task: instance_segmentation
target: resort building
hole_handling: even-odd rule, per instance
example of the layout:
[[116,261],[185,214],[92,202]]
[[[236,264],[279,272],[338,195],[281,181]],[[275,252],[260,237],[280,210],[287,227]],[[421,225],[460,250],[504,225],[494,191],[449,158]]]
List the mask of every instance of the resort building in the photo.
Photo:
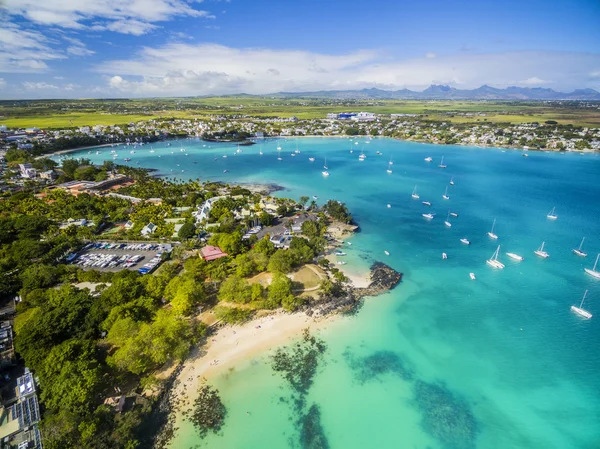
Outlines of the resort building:
[[213,246],[208,245],[200,249],[200,253],[202,258],[207,261],[215,260],[224,257],[228,256],[228,254],[223,252],[220,248]]
[[151,235],[156,231],[157,227],[158,226],[152,223],[150,223],[145,226],[144,226],[140,232],[142,236],[147,236]]

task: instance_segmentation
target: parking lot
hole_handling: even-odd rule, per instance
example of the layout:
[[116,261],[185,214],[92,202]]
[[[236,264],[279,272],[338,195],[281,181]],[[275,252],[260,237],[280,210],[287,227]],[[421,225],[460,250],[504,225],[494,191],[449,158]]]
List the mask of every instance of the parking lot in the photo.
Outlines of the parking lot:
[[125,269],[136,270],[142,274],[146,274],[150,273],[160,265],[163,253],[170,251],[171,247],[167,245],[152,243],[112,243],[103,242],[99,243],[91,243],[85,246],[70,262],[79,266],[85,269],[92,269],[100,271],[107,271],[116,272]]

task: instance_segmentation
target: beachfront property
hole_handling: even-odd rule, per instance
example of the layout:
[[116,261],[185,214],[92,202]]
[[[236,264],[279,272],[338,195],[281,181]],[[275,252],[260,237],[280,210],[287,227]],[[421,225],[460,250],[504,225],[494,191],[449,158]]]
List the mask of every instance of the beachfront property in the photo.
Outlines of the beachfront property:
[[210,211],[214,203],[220,199],[227,198],[224,196],[217,196],[207,200],[200,205],[196,211],[191,214],[196,217],[196,222],[199,223],[205,220],[208,220],[210,213]]
[[228,256],[228,254],[222,251],[219,247],[208,245],[200,249],[200,256],[206,261],[210,261],[218,259],[224,257]]

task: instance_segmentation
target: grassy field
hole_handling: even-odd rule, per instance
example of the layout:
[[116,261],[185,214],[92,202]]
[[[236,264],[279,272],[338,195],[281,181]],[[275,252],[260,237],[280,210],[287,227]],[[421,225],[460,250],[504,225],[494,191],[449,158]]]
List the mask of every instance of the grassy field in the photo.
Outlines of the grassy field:
[[[382,114],[399,113],[418,114],[420,119],[449,121],[457,123],[483,122],[506,123],[543,122],[547,120],[554,120],[562,124],[600,126],[600,109],[579,107],[575,103],[564,105],[540,102],[456,101],[377,100],[367,101],[312,99],[289,99],[258,97],[215,97],[208,98],[152,99],[128,100],[72,100],[23,102],[0,102],[0,123],[12,127],[62,128],[71,126],[124,124],[153,118],[168,117],[195,118],[213,114],[290,117],[295,116],[301,119],[325,118],[328,112],[364,111]],[[486,116],[464,116],[463,113],[484,113]]]

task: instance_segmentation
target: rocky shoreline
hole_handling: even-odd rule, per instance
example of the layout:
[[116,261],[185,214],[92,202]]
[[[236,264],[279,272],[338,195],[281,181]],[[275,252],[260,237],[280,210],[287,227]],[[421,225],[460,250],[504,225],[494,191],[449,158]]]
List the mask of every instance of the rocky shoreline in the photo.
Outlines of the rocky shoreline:
[[347,287],[341,295],[335,296],[331,295],[322,297],[309,303],[305,308],[305,313],[310,316],[315,318],[337,313],[346,313],[351,314],[357,311],[361,303],[361,299],[368,296],[377,296],[393,289],[401,282],[403,274],[399,272],[382,262],[375,262],[370,268],[370,282],[368,286],[360,288],[352,287]]

